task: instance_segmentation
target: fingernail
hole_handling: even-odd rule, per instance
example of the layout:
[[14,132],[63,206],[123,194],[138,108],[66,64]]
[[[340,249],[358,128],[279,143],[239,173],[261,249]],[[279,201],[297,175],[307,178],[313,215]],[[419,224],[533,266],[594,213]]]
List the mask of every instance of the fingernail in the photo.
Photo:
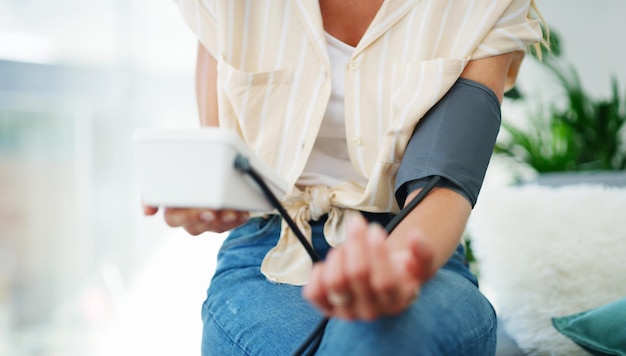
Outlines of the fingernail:
[[237,219],[237,214],[233,212],[226,212],[222,214],[221,217],[222,222],[227,223],[231,223],[236,221]]
[[214,212],[210,211],[202,211],[199,216],[200,220],[201,220],[208,223],[212,222],[216,220],[216,216]]

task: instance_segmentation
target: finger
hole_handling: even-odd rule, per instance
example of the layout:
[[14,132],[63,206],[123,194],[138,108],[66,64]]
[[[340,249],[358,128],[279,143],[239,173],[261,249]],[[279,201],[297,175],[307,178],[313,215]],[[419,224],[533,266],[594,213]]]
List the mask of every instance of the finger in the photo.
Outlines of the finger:
[[231,224],[222,224],[218,222],[209,224],[203,223],[192,223],[182,226],[189,234],[193,236],[197,236],[205,232],[220,233],[228,231],[236,227]]
[[219,233],[227,231],[239,226],[244,223],[249,219],[249,213],[244,211],[227,210],[219,211],[204,209],[200,211],[198,216],[199,220],[205,223],[207,227],[207,231],[217,232]]
[[208,231],[221,233],[233,229],[248,220],[249,216],[248,212],[230,210],[218,211],[210,209],[202,209],[172,208],[170,207],[165,209],[164,218],[167,224],[172,227],[184,227],[186,231],[193,235],[198,235],[204,232]]
[[353,301],[348,306],[358,319],[370,320],[374,318],[379,314],[377,305],[370,286],[370,279],[371,267],[369,259],[369,245],[367,241],[369,232],[368,228],[365,221],[361,219],[349,222],[348,228],[349,237],[345,247],[346,251],[346,268],[353,296]]
[[214,224],[218,219],[218,212],[208,209],[203,209],[198,211],[198,220],[207,224]]
[[144,215],[148,216],[155,215],[158,211],[158,207],[157,207],[146,205],[142,203],[143,213]]
[[410,249],[413,258],[411,258],[406,268],[407,272],[418,281],[420,285],[430,278],[434,273],[434,269],[431,267],[434,259],[434,251],[431,243],[417,236],[412,236],[410,239]]
[[189,234],[193,236],[197,236],[208,231],[215,232],[220,232],[218,227],[217,227],[213,224],[195,223],[191,223],[189,224],[183,226],[183,227]]
[[232,226],[237,226],[244,222],[250,217],[248,212],[232,210],[223,210],[218,212],[219,218],[222,224]]
[[[324,263],[322,282],[325,288],[325,295],[326,301],[332,308],[331,312],[332,316],[347,319],[354,319],[354,314],[344,305],[339,305],[337,299],[333,300],[332,295],[339,296],[345,296],[347,304],[352,297],[348,280],[344,265],[345,255],[345,250],[342,246],[331,250],[328,254]],[[340,304],[344,304],[342,301]]]
[[408,257],[404,260],[399,272],[400,280],[398,284],[401,287],[398,296],[399,300],[397,304],[406,306],[396,311],[400,312],[417,300],[421,287],[427,280],[431,278],[434,273],[434,269],[432,266],[434,255],[432,245],[425,240],[415,237],[409,237]]
[[169,207],[164,210],[164,219],[167,224],[172,227],[178,227],[182,226],[187,225],[197,220],[197,212],[191,209],[175,208]]
[[321,262],[314,264],[309,282],[302,290],[303,297],[319,309],[327,316],[332,308],[327,299],[327,292],[323,285],[323,278],[324,262]]
[[158,211],[158,207],[156,206],[151,206],[144,203],[143,196],[141,199],[141,203],[144,215],[148,216],[156,214]]
[[401,293],[397,268],[394,266],[390,256],[390,250],[385,242],[386,234],[384,230],[377,226],[372,228],[368,240],[370,247],[369,249],[371,265],[371,269],[370,284],[375,298],[378,303],[381,313],[386,314],[396,314],[403,310],[405,306],[401,297]]

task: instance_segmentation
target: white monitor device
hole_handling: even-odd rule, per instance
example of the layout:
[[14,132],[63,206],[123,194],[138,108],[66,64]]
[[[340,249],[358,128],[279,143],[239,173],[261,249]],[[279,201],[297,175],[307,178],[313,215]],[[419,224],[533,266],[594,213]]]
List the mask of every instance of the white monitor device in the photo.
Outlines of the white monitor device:
[[134,151],[141,181],[143,203],[153,206],[222,209],[230,209],[261,212],[274,210],[256,183],[246,174],[236,169],[234,165],[237,154],[241,154],[247,158],[254,169],[264,180],[266,184],[279,199],[283,198],[286,192],[287,182],[251,153],[237,134],[229,130],[212,127],[188,129],[139,129],[134,132],[133,139]]

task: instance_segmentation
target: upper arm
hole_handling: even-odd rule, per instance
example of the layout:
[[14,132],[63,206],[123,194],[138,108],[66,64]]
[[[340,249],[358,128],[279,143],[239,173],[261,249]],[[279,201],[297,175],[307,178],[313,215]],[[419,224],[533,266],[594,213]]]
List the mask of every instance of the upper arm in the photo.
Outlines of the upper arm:
[[218,116],[217,95],[217,62],[214,58],[201,43],[198,43],[198,48],[196,68],[196,95],[200,122],[202,126],[219,126]]
[[491,89],[496,95],[499,101],[501,102],[504,94],[505,83],[510,69],[512,63],[516,52],[513,52],[469,61],[461,75],[461,77],[481,83]]

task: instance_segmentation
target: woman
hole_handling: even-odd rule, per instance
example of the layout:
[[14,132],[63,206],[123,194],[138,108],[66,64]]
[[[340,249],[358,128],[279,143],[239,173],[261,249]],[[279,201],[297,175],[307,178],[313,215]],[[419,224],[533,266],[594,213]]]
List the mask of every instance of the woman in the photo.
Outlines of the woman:
[[[499,126],[499,107],[504,91],[513,84],[526,46],[542,39],[538,21],[530,19],[531,0],[424,1],[374,0],[359,1],[301,0],[180,0],[181,11],[199,39],[197,66],[197,91],[201,124],[236,130],[249,147],[288,181],[291,192],[282,202],[324,261],[313,264],[288,227],[274,214],[250,217],[249,212],[167,208],[164,215],[168,225],[184,227],[191,235],[232,230],[220,251],[217,268],[203,306],[204,329],[202,347],[204,355],[256,354],[279,355],[294,352],[324,316],[331,317],[317,354],[489,355],[495,352],[496,315],[465,265],[461,236],[480,189]],[[434,175],[444,178],[388,237],[382,228],[401,207],[409,203]],[[156,213],[156,208],[144,207],[147,215]]]

